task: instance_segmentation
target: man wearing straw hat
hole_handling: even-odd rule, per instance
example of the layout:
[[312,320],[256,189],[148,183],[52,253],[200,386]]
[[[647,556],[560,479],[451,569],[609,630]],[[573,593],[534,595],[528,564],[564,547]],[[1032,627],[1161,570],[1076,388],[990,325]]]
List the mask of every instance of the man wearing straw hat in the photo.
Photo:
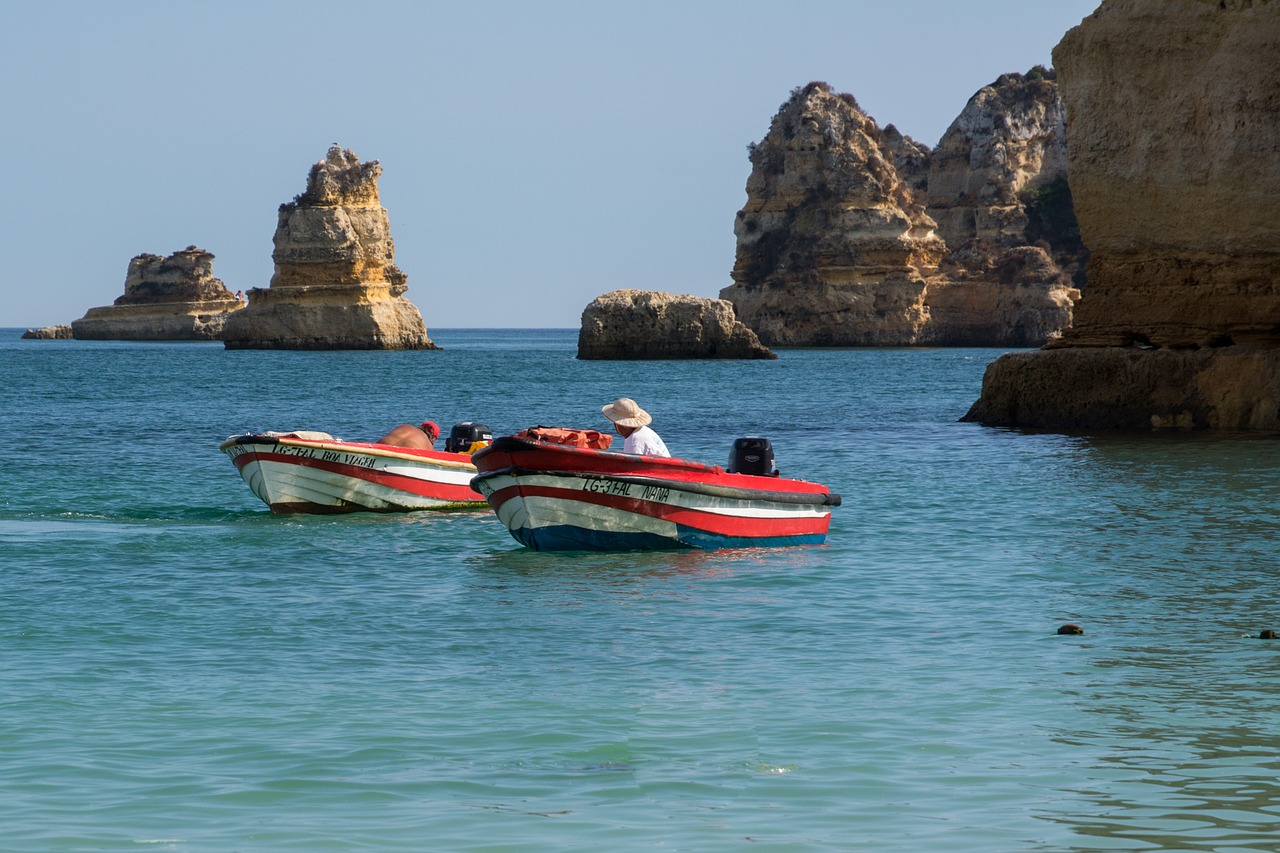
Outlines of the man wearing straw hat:
[[648,426],[653,418],[630,398],[620,398],[612,403],[605,405],[601,410],[605,417],[614,423],[616,431],[625,438],[623,452],[642,455],[667,457],[671,455],[664,443],[657,433]]

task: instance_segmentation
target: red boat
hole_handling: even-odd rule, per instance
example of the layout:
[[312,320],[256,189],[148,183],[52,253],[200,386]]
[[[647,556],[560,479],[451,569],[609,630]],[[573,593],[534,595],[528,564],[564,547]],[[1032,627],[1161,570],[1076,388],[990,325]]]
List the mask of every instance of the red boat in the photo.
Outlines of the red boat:
[[[772,448],[766,438],[738,439],[735,445],[758,450],[754,463],[742,459],[752,453],[731,457],[733,470],[675,458],[632,455],[603,449],[595,431],[533,428],[517,435],[501,437],[471,457],[478,472],[471,485],[483,494],[515,539],[533,550],[634,550],[641,549],[770,547],[825,543],[831,511],[842,499],[821,484],[778,477],[772,470]],[[566,433],[585,435],[587,440],[564,443]]]

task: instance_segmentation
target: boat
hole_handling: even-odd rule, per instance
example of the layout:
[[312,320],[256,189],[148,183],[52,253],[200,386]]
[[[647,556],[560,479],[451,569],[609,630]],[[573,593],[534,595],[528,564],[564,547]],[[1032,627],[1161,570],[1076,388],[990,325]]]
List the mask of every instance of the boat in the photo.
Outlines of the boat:
[[468,485],[477,472],[468,453],[411,448],[371,442],[344,441],[321,431],[243,433],[229,437],[219,447],[233,462],[254,494],[275,513],[410,512],[424,510],[476,510],[488,508],[485,499]]
[[[737,440],[729,469],[676,458],[637,455],[608,450],[610,436],[587,430],[533,427],[515,435],[499,437],[472,457],[478,473],[472,482],[516,540],[535,551],[754,548],[825,543],[832,509],[842,501],[821,484],[776,476],[770,442],[758,436]],[[751,465],[733,465],[752,449],[768,451],[756,454],[757,473],[747,473]]]

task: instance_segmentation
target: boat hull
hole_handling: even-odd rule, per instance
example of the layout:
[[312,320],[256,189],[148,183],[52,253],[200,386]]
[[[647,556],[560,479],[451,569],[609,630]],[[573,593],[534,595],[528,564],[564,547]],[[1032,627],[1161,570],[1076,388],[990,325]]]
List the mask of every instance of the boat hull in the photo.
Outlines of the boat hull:
[[253,493],[275,513],[409,512],[427,510],[472,510],[484,508],[487,502],[468,485],[476,470],[468,455],[376,444],[284,435],[247,434],[230,437],[219,449],[228,455]]
[[802,481],[724,473],[723,469],[691,462],[551,445],[533,440],[503,437],[476,455],[477,476],[473,482],[517,541],[535,551],[587,550],[716,549],[823,544],[828,532],[831,508],[841,502],[823,486]]

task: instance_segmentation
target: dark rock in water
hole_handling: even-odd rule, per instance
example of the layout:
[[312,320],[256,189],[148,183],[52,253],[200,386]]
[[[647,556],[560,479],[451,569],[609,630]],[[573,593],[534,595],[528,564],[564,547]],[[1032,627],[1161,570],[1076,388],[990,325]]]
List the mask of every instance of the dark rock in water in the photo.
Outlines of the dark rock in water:
[[1057,635],[1084,635],[1084,629],[1078,625],[1071,623],[1060,626],[1057,630]]
[[1259,639],[1276,639],[1278,635],[1276,630],[1270,629],[1266,629],[1261,631],[1259,635]]
[[1280,349],[1231,348],[1188,351],[1133,346],[1042,350],[1004,355],[986,367],[980,398],[962,419],[995,426],[1088,431],[1131,431],[1211,429],[1239,431],[1280,429],[1280,413],[1274,401],[1280,400]]

